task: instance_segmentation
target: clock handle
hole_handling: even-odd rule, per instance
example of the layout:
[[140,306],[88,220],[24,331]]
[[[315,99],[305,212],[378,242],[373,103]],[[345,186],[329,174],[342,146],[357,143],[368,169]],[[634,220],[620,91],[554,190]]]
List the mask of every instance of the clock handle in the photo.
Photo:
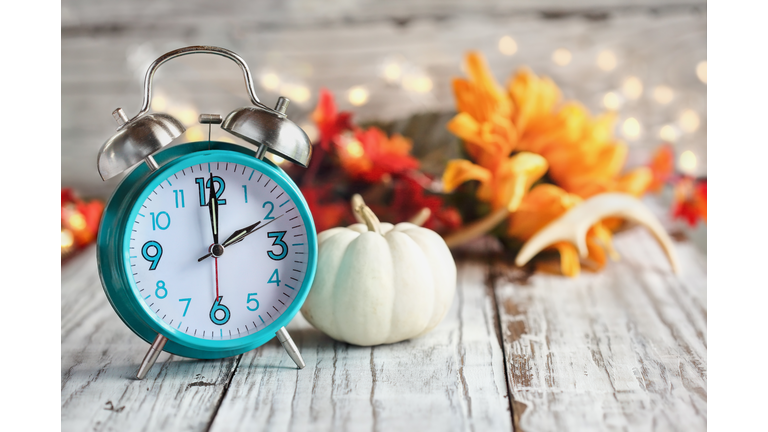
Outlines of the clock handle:
[[188,46],[171,51],[157,58],[150,66],[145,76],[144,83],[144,99],[139,113],[130,120],[137,119],[149,111],[152,93],[151,87],[154,74],[159,67],[166,62],[174,58],[191,54],[213,54],[228,58],[238,64],[243,72],[246,86],[248,92],[252,103],[257,106],[266,110],[277,114],[278,112],[261,103],[255,92],[252,75],[245,61],[237,54],[227,49],[213,46]]
[[149,370],[154,364],[157,358],[162,351],[168,339],[159,333],[158,334],[151,345],[141,364],[137,373],[136,378],[140,380],[144,379]]

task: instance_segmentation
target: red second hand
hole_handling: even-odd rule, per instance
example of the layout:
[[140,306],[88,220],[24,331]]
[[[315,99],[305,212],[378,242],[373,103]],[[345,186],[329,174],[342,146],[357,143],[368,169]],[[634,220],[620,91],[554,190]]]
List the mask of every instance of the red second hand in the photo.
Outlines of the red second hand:
[[219,295],[218,276],[218,269],[217,258],[214,257],[215,267],[215,271],[216,291],[216,299],[214,300],[218,300],[219,299]]

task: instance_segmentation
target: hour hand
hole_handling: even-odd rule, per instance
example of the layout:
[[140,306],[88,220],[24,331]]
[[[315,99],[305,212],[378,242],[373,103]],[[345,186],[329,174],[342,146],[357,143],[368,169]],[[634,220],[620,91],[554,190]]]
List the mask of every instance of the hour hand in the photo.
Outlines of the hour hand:
[[237,243],[243,240],[249,233],[253,231],[255,227],[259,225],[262,221],[258,221],[251,225],[236,231],[231,235],[223,242],[222,246],[226,247],[233,244]]

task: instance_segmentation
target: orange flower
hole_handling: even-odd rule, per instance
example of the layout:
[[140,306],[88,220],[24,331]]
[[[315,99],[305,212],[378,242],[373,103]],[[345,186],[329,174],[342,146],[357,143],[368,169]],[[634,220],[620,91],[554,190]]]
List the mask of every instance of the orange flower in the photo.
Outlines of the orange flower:
[[674,152],[672,148],[669,144],[662,144],[655,152],[649,165],[653,178],[653,179],[647,190],[654,192],[659,192],[672,175],[674,171]]
[[471,180],[481,181],[477,194],[478,199],[490,203],[492,211],[505,207],[510,211],[515,211],[518,207],[525,194],[534,182],[541,178],[547,169],[547,164],[545,159],[538,155],[526,152],[522,152],[507,158],[499,157],[500,162],[492,169],[488,169],[465,160],[457,160],[449,161],[443,176],[443,187],[445,192],[451,192],[462,183]]
[[[613,136],[615,113],[592,116],[585,107],[575,102],[563,102],[561,92],[551,79],[537,76],[525,67],[515,74],[504,89],[496,82],[479,53],[468,53],[467,58],[468,79],[454,79],[453,86],[459,113],[448,123],[448,129],[463,140],[469,160],[450,160],[443,175],[444,191],[450,192],[463,182],[475,180],[480,182],[476,199],[490,204],[493,211],[505,207],[514,212],[526,199],[526,190],[546,173],[561,192],[581,199],[605,192],[624,192],[638,197],[646,192],[653,179],[653,171],[647,167],[640,167],[622,175],[628,148]],[[508,234],[526,240],[552,219],[531,214],[529,223],[515,222]],[[591,237],[595,246],[599,239],[609,241],[610,232],[605,228],[615,224],[609,221],[593,230]],[[569,275],[577,271],[579,259],[570,260],[568,247],[560,246]],[[605,261],[595,251],[592,257],[598,264]],[[542,206],[532,206],[529,211],[542,211]],[[516,215],[511,220],[521,220]]]
[[353,135],[343,135],[339,141],[337,152],[342,166],[353,178],[369,182],[376,182],[382,179],[385,175],[398,173],[419,167],[419,161],[409,155],[412,145],[410,140],[400,135],[396,134],[390,138],[378,128],[372,127],[366,130],[356,129]]

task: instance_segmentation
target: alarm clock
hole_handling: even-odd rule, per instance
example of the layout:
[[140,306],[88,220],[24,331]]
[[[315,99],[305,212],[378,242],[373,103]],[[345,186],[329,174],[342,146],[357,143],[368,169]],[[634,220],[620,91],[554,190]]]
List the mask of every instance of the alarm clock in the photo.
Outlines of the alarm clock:
[[[282,169],[264,157],[268,151],[306,168],[311,157],[311,144],[305,132],[286,117],[288,99],[280,97],[274,110],[261,103],[254,91],[251,73],[243,59],[230,50],[209,46],[191,46],[168,52],[152,63],[145,76],[143,105],[139,113],[129,120],[121,108],[112,112],[119,125],[116,133],[101,146],[96,166],[103,181],[129,170],[106,204],[97,239],[98,270],[106,297],[121,320],[140,338],[151,344],[135,377],[143,379],[161,351],[197,359],[212,359],[237,355],[256,348],[276,336],[299,369],[304,367],[303,359],[285,327],[300,309],[311,288],[317,263],[317,237],[311,213],[298,187]],[[152,79],[158,67],[171,59],[188,54],[214,54],[231,59],[241,67],[252,105],[237,109],[225,116],[203,113],[198,120],[209,127],[209,140],[167,146],[185,131],[183,124],[166,113],[149,113]],[[210,141],[210,127],[214,124],[247,142],[243,145]]]

